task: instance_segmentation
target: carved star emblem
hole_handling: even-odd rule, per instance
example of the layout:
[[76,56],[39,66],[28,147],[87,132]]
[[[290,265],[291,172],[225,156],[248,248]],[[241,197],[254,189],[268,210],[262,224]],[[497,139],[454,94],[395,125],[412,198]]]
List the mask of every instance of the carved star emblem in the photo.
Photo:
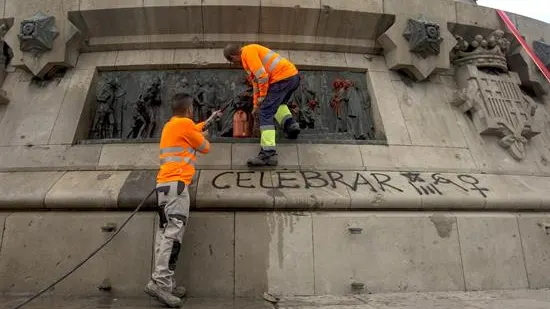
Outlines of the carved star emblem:
[[450,57],[450,52],[456,44],[456,40],[446,27],[440,26],[447,22],[436,18],[432,19],[419,18],[405,15],[397,15],[394,24],[383,34],[377,40],[383,48],[383,51],[388,68],[395,70],[402,70],[412,77],[417,81],[423,80],[429,77],[434,70],[445,70],[451,68]]
[[431,55],[437,56],[440,52],[440,45],[443,40],[440,35],[440,28],[438,24],[424,20],[409,19],[403,36],[409,41],[409,49],[411,52],[419,54],[423,59],[427,58]]
[[48,51],[52,49],[54,40],[59,34],[59,33],[55,25],[55,16],[48,16],[41,12],[37,12],[33,17],[21,21],[20,32],[18,35],[20,42],[20,51],[29,52],[36,56],[38,53]]

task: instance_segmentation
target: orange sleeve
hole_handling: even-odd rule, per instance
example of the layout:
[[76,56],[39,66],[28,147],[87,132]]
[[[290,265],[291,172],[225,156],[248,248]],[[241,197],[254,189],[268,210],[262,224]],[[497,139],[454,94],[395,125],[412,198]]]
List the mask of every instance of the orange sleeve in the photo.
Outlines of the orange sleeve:
[[209,152],[210,144],[208,140],[204,137],[198,127],[202,123],[194,124],[192,120],[186,119],[183,123],[181,132],[182,136],[188,143],[190,147],[201,153],[205,154]]
[[253,83],[254,82],[256,83],[259,91],[258,97],[266,97],[269,85],[269,76],[267,72],[263,66],[262,62],[256,50],[252,48],[243,48],[242,53],[242,58],[246,64],[250,71],[254,77]]
[[203,122],[201,122],[197,124],[195,124],[195,126],[199,132],[202,132],[204,128],[205,124],[204,120]]

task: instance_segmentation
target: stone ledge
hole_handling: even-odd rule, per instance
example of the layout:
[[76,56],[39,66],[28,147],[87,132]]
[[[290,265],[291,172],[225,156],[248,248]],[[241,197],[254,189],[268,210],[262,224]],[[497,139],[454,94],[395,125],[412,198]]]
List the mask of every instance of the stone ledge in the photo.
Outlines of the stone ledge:
[[[67,172],[51,189],[45,197],[45,204],[46,208],[78,209],[79,208],[91,208],[110,209],[117,208],[119,194],[122,187],[131,172],[124,171],[108,172],[88,171],[81,171],[79,172]],[[148,192],[144,192],[144,198]]]
[[[284,143],[282,141],[279,145],[279,163],[278,170],[348,170],[391,171],[410,170],[426,172],[465,173],[546,177],[550,175],[550,169],[535,168],[527,169],[480,169],[474,162],[471,151],[467,148],[400,145],[371,145]],[[37,172],[54,171],[58,172],[77,171],[113,171],[158,170],[159,166],[157,159],[158,143],[133,143],[99,144],[59,145],[0,147],[0,172]],[[210,154],[197,156],[197,167],[201,170],[231,170],[248,169],[246,162],[247,158],[256,154],[259,149],[257,142],[251,143],[246,142],[236,143],[213,142]]]
[[15,171],[13,172],[44,170],[56,171],[75,170],[93,170],[97,166],[102,146],[100,145],[80,145],[76,146],[62,145],[39,145],[35,146],[0,146],[0,171],[3,172]]
[[[220,47],[227,42],[261,42],[282,48],[291,42],[299,49],[351,52],[373,52],[381,50],[375,43],[375,38],[392,24],[392,15],[383,13],[382,0],[350,2],[327,0],[323,2],[304,0],[290,4],[271,0],[251,0],[235,2],[203,1],[196,0],[183,2],[159,3],[151,1],[141,2],[132,0],[121,4],[96,4],[89,1],[81,5],[79,10],[68,12],[69,18],[79,29],[84,29],[90,40],[88,49],[98,51],[122,49],[142,49],[154,46],[164,48],[195,47]],[[162,36],[162,42],[155,42],[149,39],[155,36]],[[241,20],[241,23],[231,23],[230,20]],[[276,25],[269,20],[277,20],[280,25]],[[351,25],[347,20],[358,21]],[[292,25],[302,25],[301,29]],[[289,40],[284,37],[294,37]]]
[[[348,170],[210,170],[199,170],[190,188],[192,209],[281,209],[304,210],[382,210],[399,209],[448,210],[507,210],[535,211],[550,210],[550,198],[546,192],[550,184],[550,177],[459,173],[418,172],[408,170],[392,171]],[[76,171],[63,173],[41,172],[26,172],[0,173],[3,186],[0,202],[0,209],[46,208],[61,209],[132,209],[146,196],[155,185],[156,171],[148,170],[128,171]],[[149,209],[156,204],[153,196],[147,202],[144,209]]]
[[0,209],[5,208],[22,209],[39,208],[43,208],[46,195],[52,186],[61,178],[64,173],[62,172],[12,172],[10,173],[0,173],[0,201]]

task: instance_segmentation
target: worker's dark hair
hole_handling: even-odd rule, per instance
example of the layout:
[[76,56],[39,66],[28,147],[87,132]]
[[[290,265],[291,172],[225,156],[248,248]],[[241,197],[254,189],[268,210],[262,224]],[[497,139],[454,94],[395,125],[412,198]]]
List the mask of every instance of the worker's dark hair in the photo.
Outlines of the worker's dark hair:
[[185,113],[188,109],[188,108],[192,106],[193,102],[192,98],[189,94],[185,93],[176,93],[172,98],[172,110],[173,114],[179,114],[181,115]]
[[224,49],[224,57],[229,61],[231,61],[231,56],[238,55],[240,54],[240,51],[241,47],[235,44],[228,44]]

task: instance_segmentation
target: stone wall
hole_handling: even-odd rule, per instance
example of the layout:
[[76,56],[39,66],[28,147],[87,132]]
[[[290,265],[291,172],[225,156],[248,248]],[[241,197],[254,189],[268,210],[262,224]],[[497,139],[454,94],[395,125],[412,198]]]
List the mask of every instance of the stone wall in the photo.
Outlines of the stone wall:
[[[75,264],[109,235],[100,228],[110,222],[120,222],[153,187],[158,163],[156,143],[78,144],[86,137],[92,122],[98,71],[117,70],[228,68],[220,49],[226,42],[259,42],[269,45],[302,69],[349,70],[364,72],[371,102],[378,143],[346,145],[280,143],[280,166],[274,170],[247,170],[244,160],[257,152],[257,144],[213,143],[211,154],[198,157],[198,173],[191,189],[193,210],[178,271],[193,296],[257,296],[264,291],[283,294],[316,295],[361,292],[504,289],[549,287],[550,269],[544,265],[550,254],[547,244],[550,176],[550,102],[547,83],[506,31],[504,36],[513,41],[506,58],[512,72],[508,79],[521,84],[532,97],[521,95],[521,99],[537,104],[532,130],[540,133],[527,139],[521,159],[515,158],[490,129],[480,135],[480,121],[459,99],[472,100],[461,81],[466,74],[453,65],[451,54],[457,34],[471,41],[477,33],[486,37],[503,26],[494,10],[462,2],[431,0],[294,1],[292,6],[282,1],[89,1],[0,0],[0,14],[9,28],[4,40],[15,52],[2,88],[10,102],[0,105],[0,267],[1,293],[24,293],[40,289]],[[101,254],[55,289],[54,293],[85,295],[100,293],[96,287],[109,278],[116,294],[140,294],[150,272],[153,236],[157,225],[152,198],[142,213]],[[56,19],[58,35],[52,50],[37,57],[19,49],[19,24],[40,10]],[[419,13],[441,29],[440,53],[424,58],[412,54],[402,32]],[[512,14],[512,18],[529,43],[542,39],[550,42],[550,25]]]
[[[177,276],[188,287],[190,296],[223,297],[258,297],[264,292],[288,295],[340,295],[361,292],[479,290],[542,288],[550,285],[547,274],[550,270],[546,262],[550,254],[547,234],[550,217],[546,214],[447,212],[291,212],[239,212],[194,212],[190,220],[190,228],[184,238],[183,251],[178,261]],[[0,232],[4,233],[0,254],[1,292],[24,293],[38,290],[72,267],[109,236],[109,232],[102,232],[102,227],[109,223],[122,221],[126,215],[112,212],[28,213],[17,212],[0,214]],[[140,295],[151,271],[153,232],[158,224],[154,213],[143,213],[134,218],[109,246],[56,288],[53,293],[77,296],[104,294],[98,288],[103,282],[111,282],[111,296]]]

